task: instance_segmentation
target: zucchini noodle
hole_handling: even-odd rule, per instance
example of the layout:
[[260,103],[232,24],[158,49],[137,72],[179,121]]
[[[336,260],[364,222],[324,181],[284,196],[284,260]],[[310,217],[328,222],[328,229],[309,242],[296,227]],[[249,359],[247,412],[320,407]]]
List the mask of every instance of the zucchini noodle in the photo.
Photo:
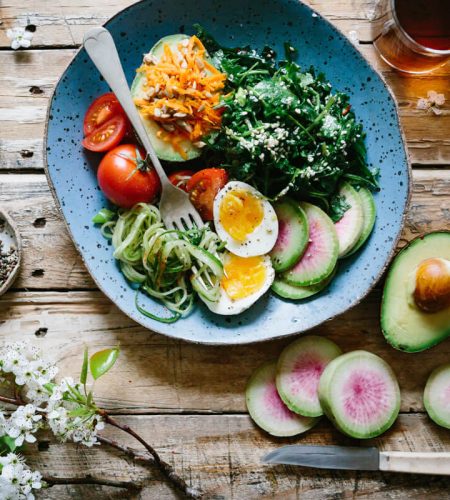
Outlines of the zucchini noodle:
[[168,318],[156,316],[145,310],[138,304],[136,295],[136,306],[142,314],[163,322],[173,322],[189,313],[193,309],[196,292],[210,301],[216,301],[219,297],[221,279],[223,275],[221,256],[225,245],[207,225],[199,229],[195,228],[186,231],[168,230],[164,227],[159,210],[156,206],[140,203],[129,210],[121,210],[112,218],[100,218],[101,210],[96,217],[98,222],[103,222],[101,229],[102,235],[111,240],[114,248],[114,256],[118,261],[122,272],[130,283],[138,285],[138,289],[159,300],[172,312],[173,316]]

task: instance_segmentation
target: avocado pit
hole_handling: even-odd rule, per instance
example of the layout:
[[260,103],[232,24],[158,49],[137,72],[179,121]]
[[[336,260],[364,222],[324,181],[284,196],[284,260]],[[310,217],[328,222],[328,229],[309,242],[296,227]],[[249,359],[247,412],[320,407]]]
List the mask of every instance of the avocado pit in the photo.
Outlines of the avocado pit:
[[450,261],[443,258],[429,258],[420,262],[416,270],[415,288],[413,294],[414,301],[418,308],[425,312],[430,313],[441,311],[450,306]]

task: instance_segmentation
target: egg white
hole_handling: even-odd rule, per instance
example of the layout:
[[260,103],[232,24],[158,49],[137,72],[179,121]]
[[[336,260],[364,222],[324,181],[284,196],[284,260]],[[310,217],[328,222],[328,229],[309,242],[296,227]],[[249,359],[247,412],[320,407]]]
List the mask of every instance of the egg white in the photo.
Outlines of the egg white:
[[[270,203],[253,187],[243,182],[237,181],[231,181],[220,190],[215,199],[213,209],[215,229],[221,240],[225,242],[226,249],[237,256],[244,257],[260,256],[269,253],[275,245],[278,235],[278,220],[274,209]],[[224,228],[220,220],[220,207],[225,195],[230,191],[239,190],[245,191],[261,200],[263,212],[263,218],[259,226],[257,226],[253,232],[247,235],[246,239],[242,242],[235,240]]]
[[[220,315],[235,315],[239,314],[247,309],[251,306],[269,289],[273,282],[275,277],[275,272],[272,266],[270,256],[266,255],[263,258],[263,262],[266,270],[266,274],[264,282],[260,289],[252,294],[244,298],[235,300],[231,299],[221,285],[220,290],[220,294],[218,300],[214,302],[210,301],[199,295],[200,299],[205,303],[209,310]],[[227,256],[225,255],[224,259],[226,263]]]

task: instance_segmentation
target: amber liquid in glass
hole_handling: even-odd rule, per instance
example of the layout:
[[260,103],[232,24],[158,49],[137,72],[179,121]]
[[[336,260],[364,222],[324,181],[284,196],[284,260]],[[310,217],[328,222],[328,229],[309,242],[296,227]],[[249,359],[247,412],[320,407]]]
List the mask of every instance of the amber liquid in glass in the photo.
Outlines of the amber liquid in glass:
[[[401,70],[414,73],[423,73],[443,64],[449,59],[450,53],[450,0],[392,0],[393,18],[388,29],[375,41],[375,45],[383,58],[391,65]],[[448,51],[448,53],[440,53],[435,51]]]

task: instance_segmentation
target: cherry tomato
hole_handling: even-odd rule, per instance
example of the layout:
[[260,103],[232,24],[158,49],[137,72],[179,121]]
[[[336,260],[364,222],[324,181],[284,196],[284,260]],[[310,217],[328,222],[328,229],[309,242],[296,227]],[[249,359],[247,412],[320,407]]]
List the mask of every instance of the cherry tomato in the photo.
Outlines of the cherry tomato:
[[117,114],[103,124],[83,139],[82,143],[85,148],[91,151],[98,152],[105,152],[115,147],[121,142],[127,131],[128,126],[126,116],[119,114]]
[[93,101],[86,112],[84,120],[83,129],[84,136],[90,135],[94,130],[98,128],[104,123],[109,120],[114,116],[118,114],[126,115],[125,114],[114,93],[110,92],[100,96]]
[[200,171],[194,174],[187,182],[187,191],[189,192],[191,201],[200,214],[203,220],[208,221],[213,219],[213,204],[216,196],[220,189],[224,187],[228,180],[228,174],[224,169],[216,168],[208,168]]
[[187,191],[187,183],[189,180],[194,174],[195,173],[191,170],[181,170],[172,173],[168,176],[170,181],[176,186],[185,191]]
[[153,167],[146,158],[146,155],[143,149],[131,144],[125,144],[117,147],[107,153],[101,161],[98,169],[97,176],[99,185],[105,195],[110,201],[119,206],[125,208],[129,208],[140,202],[145,202],[149,203],[153,201],[159,193],[161,188],[159,177]]

